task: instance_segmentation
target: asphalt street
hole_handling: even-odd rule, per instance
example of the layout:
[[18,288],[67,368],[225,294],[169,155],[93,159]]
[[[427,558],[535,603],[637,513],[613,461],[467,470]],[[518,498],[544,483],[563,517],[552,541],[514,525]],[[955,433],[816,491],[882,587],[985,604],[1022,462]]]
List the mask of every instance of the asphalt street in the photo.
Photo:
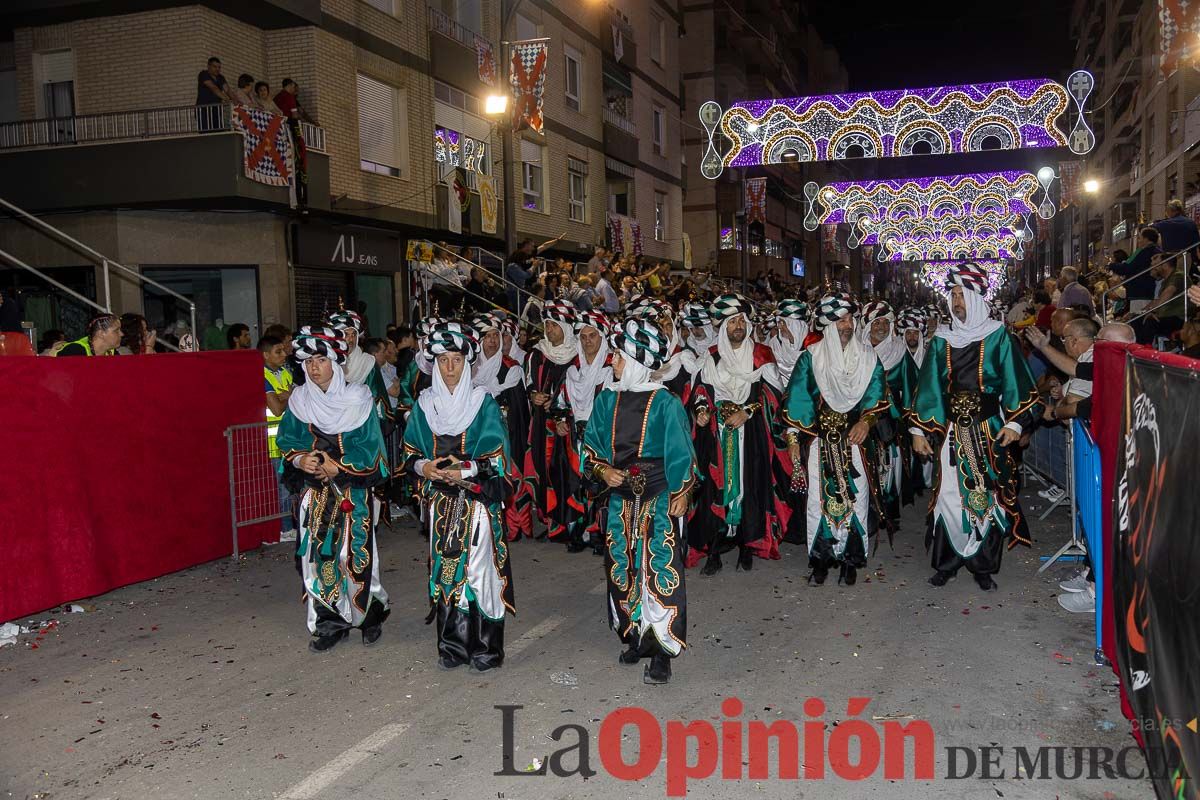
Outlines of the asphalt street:
[[[1093,664],[1092,617],[1064,613],[1054,599],[1067,566],[1038,575],[1039,556],[1054,552],[1068,535],[1062,510],[1034,528],[1036,545],[1007,552],[996,592],[982,593],[965,573],[943,589],[929,586],[919,510],[908,509],[893,548],[884,541],[856,586],[808,586],[801,550],[785,544],[783,558],[737,573],[731,566],[710,579],[687,573],[689,642],[669,686],[644,686],[641,668],[618,665],[619,641],[606,627],[602,559],[527,540],[512,546],[518,614],[506,624],[507,662],[493,673],[437,670],[434,630],[426,625],[425,542],[410,524],[381,532],[380,552],[393,609],[379,647],[364,649],[357,635],[328,654],[309,654],[300,589],[289,546],[281,544],[84,600],[85,613],[46,612],[20,622],[56,620],[56,626],[0,650],[0,798],[496,798],[500,800],[667,796],[669,762],[677,781],[683,758],[700,769],[711,750],[671,749],[670,719],[744,731],[750,722],[791,721],[799,729],[823,720],[828,741],[838,722],[856,717],[883,738],[886,726],[928,722],[933,734],[934,778],[915,780],[912,747],[902,777],[886,778],[882,764],[861,780],[848,780],[831,769],[835,749],[804,748],[802,767],[824,766],[824,778],[781,779],[773,754],[768,777],[721,778],[747,772],[749,758],[735,747],[724,748],[711,776],[687,781],[688,797],[1131,798],[1153,796],[1147,782],[1103,776],[1071,778],[1071,748],[1132,746],[1110,669]],[[602,722],[621,707],[640,707],[658,720],[643,738],[665,737],[662,754],[636,782],[615,778],[602,757]],[[512,706],[512,771],[537,770],[557,749],[574,748],[552,761],[565,775],[494,775],[504,768],[503,716],[496,706]],[[1055,750],[1040,751],[1050,775],[1029,775],[1016,756],[1018,746],[1038,758],[1037,748],[1067,748],[1066,776],[1054,765]],[[637,763],[638,728],[618,729],[625,763]],[[591,778],[577,774],[583,737]],[[977,762],[968,778],[947,777],[966,770],[966,748]],[[722,712],[722,700],[739,698],[741,714]],[[995,766],[985,768],[979,749],[990,747]],[[851,762],[870,749],[854,740]],[[847,708],[853,697],[870,699],[865,708]],[[811,697],[824,703],[825,714],[812,714]],[[1143,767],[1135,752],[1129,768]]]

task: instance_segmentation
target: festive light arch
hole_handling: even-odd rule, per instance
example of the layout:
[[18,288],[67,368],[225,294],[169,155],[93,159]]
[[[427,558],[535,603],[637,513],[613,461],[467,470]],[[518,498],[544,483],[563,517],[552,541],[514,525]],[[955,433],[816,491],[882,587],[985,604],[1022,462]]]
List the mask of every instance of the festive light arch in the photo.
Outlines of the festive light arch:
[[923,261],[953,259],[965,260],[991,258],[1005,259],[1017,257],[1021,247],[1021,240],[1013,230],[1004,227],[999,230],[965,228],[948,232],[938,231],[931,235],[925,231],[907,238],[898,235],[879,239],[878,257],[879,261]]
[[[890,157],[912,155],[920,142],[929,144],[931,153],[959,153],[977,151],[994,135],[1004,148],[1031,148],[1068,146],[1075,154],[1085,154],[1093,148],[1096,139],[1083,117],[1084,105],[1096,83],[1085,69],[1072,73],[1065,85],[1043,79],[736,102],[725,111],[714,100],[702,104],[699,116],[708,136],[708,145],[700,163],[703,176],[715,180],[726,167],[779,163],[790,150],[798,161],[847,159],[851,146],[861,145],[865,157]],[[1067,134],[1058,127],[1058,120],[1074,102],[1074,125]],[[790,139],[804,146],[779,147],[777,143]],[[722,156],[720,136],[730,144]]]
[[[889,219],[900,219],[910,214],[915,217],[952,215],[969,216],[994,210],[1016,215],[1053,212],[1055,204],[1046,202],[1053,179],[1053,169],[1048,182],[1031,173],[1012,171],[905,179],[833,183],[822,187],[810,181],[804,188],[808,206],[803,225],[809,230],[815,230],[818,225],[869,220],[879,223]],[[1035,199],[1039,194],[1043,198],[1039,204]]]

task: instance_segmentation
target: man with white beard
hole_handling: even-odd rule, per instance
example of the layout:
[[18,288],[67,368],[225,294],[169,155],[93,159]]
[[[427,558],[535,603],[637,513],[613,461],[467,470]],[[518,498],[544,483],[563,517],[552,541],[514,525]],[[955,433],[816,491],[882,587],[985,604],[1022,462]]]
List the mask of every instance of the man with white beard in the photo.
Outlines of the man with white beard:
[[786,395],[783,423],[787,426],[788,451],[792,461],[805,464],[809,483],[804,514],[811,571],[808,580],[811,585],[823,585],[832,566],[840,566],[839,583],[856,584],[857,570],[865,566],[880,519],[879,501],[872,491],[874,467],[864,448],[873,427],[890,409],[884,370],[869,343],[855,333],[855,304],[848,294],[834,293],[820,299],[814,316],[823,338],[799,355]]
[[[529,401],[524,381],[523,364],[506,354],[503,348],[504,324],[496,314],[487,313],[475,316],[472,325],[480,341],[480,353],[473,367],[472,385],[483,387],[499,406],[509,441],[509,459],[513,465],[524,465],[527,448],[530,419]],[[513,481],[510,494],[504,499],[504,511],[506,534],[509,541],[532,534],[532,491],[526,480]]]
[[697,554],[708,555],[702,574],[711,575],[722,569],[721,553],[738,547],[737,569],[751,570],[754,556],[779,559],[779,542],[782,532],[781,512],[772,479],[776,458],[773,430],[779,407],[780,381],[773,354],[767,346],[754,343],[750,337],[751,304],[739,294],[725,294],[715,300],[709,310],[718,323],[717,340],[698,373],[691,402],[697,427],[707,428],[716,441],[717,463],[710,473],[719,487],[719,507],[724,517],[707,542],[697,542]]
[[895,313],[890,304],[883,301],[873,301],[864,306],[861,322],[864,335],[883,366],[891,400],[890,412],[875,428],[870,448],[879,471],[879,483],[881,499],[890,534],[899,526],[901,505],[912,505],[914,498],[911,469],[906,468],[910,458],[908,437],[899,435],[904,428],[904,416],[910,400],[917,373],[903,339],[894,332]]
[[1010,447],[1018,442],[1023,430],[1037,419],[1038,393],[1019,345],[999,321],[990,319],[985,294],[989,284],[985,270],[968,262],[950,269],[946,289],[952,315],[950,326],[939,327],[920,372],[910,418],[914,452],[937,459],[936,500],[930,517],[926,540],[935,574],[928,581],[935,586],[944,586],[964,565],[984,592],[996,588],[992,576],[999,571],[1005,542],[1030,544],[1026,521],[1019,502],[1017,467]]
[[[565,436],[570,434],[575,442],[580,442],[591,415],[595,398],[613,379],[608,339],[610,326],[605,313],[598,311],[579,311],[574,324],[577,342],[577,359],[566,369],[565,392],[572,419],[556,421],[559,435]],[[596,555],[604,555],[603,541],[599,531],[596,516],[581,475],[576,471],[572,495],[565,501],[577,515],[567,526],[567,550],[572,553],[581,552],[590,546]],[[569,431],[563,429],[569,425],[573,428]],[[577,464],[578,460],[573,458],[572,463]]]

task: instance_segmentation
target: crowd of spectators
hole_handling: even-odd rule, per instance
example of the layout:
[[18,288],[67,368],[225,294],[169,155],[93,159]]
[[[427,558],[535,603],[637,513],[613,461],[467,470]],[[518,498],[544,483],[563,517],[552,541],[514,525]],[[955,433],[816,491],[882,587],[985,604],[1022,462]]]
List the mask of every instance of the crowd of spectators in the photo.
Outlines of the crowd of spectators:
[[[257,109],[296,120],[313,121],[298,100],[299,86],[293,78],[283,77],[279,91],[273,94],[269,82],[257,79],[251,74],[243,73],[239,76],[235,85],[231,85],[222,73],[222,63],[218,57],[209,57],[206,68],[197,75],[196,106],[203,108],[225,104],[239,105]],[[214,128],[213,122],[219,118],[210,114],[208,129]]]

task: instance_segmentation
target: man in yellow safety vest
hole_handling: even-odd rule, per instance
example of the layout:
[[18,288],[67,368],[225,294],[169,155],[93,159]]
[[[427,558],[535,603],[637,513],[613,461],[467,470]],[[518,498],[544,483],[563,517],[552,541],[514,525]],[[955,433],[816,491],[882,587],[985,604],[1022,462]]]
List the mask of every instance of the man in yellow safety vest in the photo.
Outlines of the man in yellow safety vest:
[[[281,455],[276,442],[279,424],[287,407],[293,386],[293,377],[286,364],[289,351],[281,338],[268,335],[259,340],[258,347],[264,362],[264,371],[268,450],[277,475],[281,472],[279,461]],[[279,486],[279,496],[283,518],[281,528],[281,541],[295,540],[295,526],[292,518],[290,494],[280,479]]]

